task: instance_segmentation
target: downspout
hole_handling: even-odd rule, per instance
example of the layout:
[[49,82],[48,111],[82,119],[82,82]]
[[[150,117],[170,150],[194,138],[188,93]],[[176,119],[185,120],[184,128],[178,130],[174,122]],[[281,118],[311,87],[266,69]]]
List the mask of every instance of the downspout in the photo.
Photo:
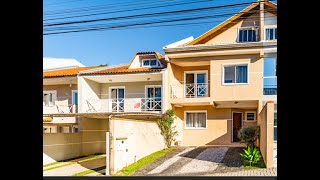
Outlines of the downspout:
[[161,110],[161,111],[163,115],[166,109],[166,99],[167,95],[166,94],[167,91],[166,80],[167,82],[166,77],[166,69],[162,69],[161,74],[162,72],[162,90],[161,105],[162,103]]
[[107,156],[106,160],[107,158],[106,165],[106,175],[110,175],[111,174],[111,170],[110,166],[111,162],[111,143],[112,139],[111,136],[112,138],[111,129],[111,123],[112,115],[109,115],[108,118],[108,128],[106,140],[107,141],[107,145],[106,152]]

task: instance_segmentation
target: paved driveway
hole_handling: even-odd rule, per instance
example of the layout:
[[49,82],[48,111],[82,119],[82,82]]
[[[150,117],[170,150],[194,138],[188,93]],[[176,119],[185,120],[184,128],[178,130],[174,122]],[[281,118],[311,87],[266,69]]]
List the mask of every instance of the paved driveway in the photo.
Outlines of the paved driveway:
[[133,176],[199,176],[208,175],[217,176],[230,175],[241,176],[246,175],[251,176],[276,176],[276,169],[266,169],[252,170],[248,171],[243,169],[241,158],[239,154],[242,152],[242,147],[207,147],[180,147],[173,151],[158,159],[152,163],[134,173]]

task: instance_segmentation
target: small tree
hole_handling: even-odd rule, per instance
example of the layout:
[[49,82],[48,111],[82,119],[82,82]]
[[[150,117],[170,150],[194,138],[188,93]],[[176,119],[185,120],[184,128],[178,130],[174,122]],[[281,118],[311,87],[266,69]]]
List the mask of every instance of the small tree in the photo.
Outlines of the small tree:
[[247,146],[248,147],[250,146],[257,147],[256,145],[256,141],[260,134],[260,127],[258,125],[254,125],[254,126],[247,127],[243,127],[239,130],[238,134],[238,138],[239,138],[241,143],[245,143]]
[[168,109],[161,120],[160,118],[158,121],[159,128],[160,126],[161,133],[163,136],[165,140],[166,145],[167,147],[171,147],[172,142],[175,141],[175,136],[179,135],[178,134],[178,131],[175,131],[175,127],[177,126],[172,126],[172,125],[174,121],[175,112],[171,109]]

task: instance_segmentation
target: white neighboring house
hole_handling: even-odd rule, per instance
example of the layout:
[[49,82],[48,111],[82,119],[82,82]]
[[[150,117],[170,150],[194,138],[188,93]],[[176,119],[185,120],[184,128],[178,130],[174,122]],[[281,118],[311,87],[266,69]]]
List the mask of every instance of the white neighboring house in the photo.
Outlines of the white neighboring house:
[[43,60],[43,71],[57,69],[65,68],[76,67],[85,67],[85,65],[84,65],[77,60],[76,59],[66,58],[60,58],[44,57]]

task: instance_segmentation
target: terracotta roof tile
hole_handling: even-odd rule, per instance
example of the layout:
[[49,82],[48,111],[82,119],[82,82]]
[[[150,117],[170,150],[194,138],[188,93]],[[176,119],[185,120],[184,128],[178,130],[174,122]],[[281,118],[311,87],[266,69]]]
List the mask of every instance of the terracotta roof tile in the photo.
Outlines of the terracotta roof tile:
[[98,71],[94,71],[81,73],[82,75],[86,74],[87,75],[92,75],[109,74],[117,74],[134,73],[151,72],[155,72],[162,71],[160,70],[164,68],[144,68],[146,67],[141,68],[137,68],[127,69],[129,68],[129,64],[125,64],[127,65],[116,66],[118,67],[109,68],[102,70]]
[[132,60],[130,64],[121,65],[114,67],[106,67],[106,69],[100,70],[95,70],[86,72],[82,72],[81,75],[93,75],[112,74],[124,74],[135,73],[154,72],[158,72],[167,67],[167,63],[165,60],[164,56],[159,53],[155,51],[151,51],[153,52],[137,52],[136,55],[153,55],[155,54],[158,58],[159,59],[162,66],[161,68],[148,68],[150,67],[133,68],[129,69],[130,65],[131,64],[133,60]]
[[81,71],[82,71],[91,69],[100,67],[102,66],[91,66],[89,67],[79,67],[63,69],[53,70],[43,72],[43,76],[44,78],[57,77],[75,76],[76,76],[80,70]]

